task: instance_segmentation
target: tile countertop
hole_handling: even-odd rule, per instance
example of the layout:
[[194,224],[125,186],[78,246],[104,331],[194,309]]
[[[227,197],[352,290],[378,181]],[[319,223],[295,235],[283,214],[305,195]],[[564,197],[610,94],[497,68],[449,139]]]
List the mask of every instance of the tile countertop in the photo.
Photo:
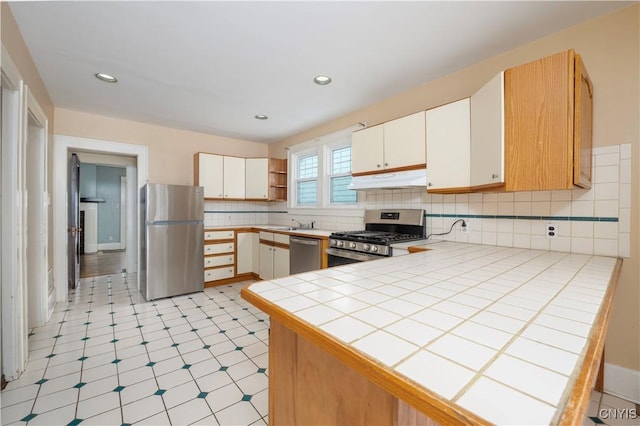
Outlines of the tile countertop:
[[587,405],[602,350],[610,306],[621,261],[616,258],[450,242],[428,243],[429,251],[336,267],[253,284],[242,290],[243,297],[295,332],[308,333],[366,361],[368,365],[361,373],[370,378],[390,377],[388,385],[380,385],[392,394],[410,396],[403,399],[428,415],[428,404],[420,405],[426,400],[440,400],[459,417],[471,414],[492,423],[503,424],[527,423],[536,424],[579,422]]

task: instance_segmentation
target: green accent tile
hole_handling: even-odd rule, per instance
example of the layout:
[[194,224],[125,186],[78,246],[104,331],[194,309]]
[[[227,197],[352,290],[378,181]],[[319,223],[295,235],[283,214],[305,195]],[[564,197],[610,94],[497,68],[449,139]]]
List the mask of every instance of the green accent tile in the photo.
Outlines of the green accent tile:
[[131,424],[127,423],[122,423],[121,426],[133,426]]
[[264,373],[266,372],[266,368],[258,368],[257,372],[260,373]]
[[92,323],[90,322],[87,322],[83,323],[83,325],[89,325]]
[[79,383],[73,386],[73,388],[75,388],[79,389],[83,387],[83,386],[87,384],[84,382],[79,382]]
[[191,332],[196,332],[199,330],[197,329],[193,328],[195,329],[191,329]]
[[611,217],[601,217],[600,216],[599,221],[604,222],[619,222],[619,218]]
[[131,315],[136,316],[140,314],[136,312]]
[[264,322],[264,319],[259,319],[258,322]]
[[159,396],[163,395],[166,391],[167,390],[160,389],[154,393],[154,395],[158,395]]
[[55,339],[62,337],[62,335],[61,336],[60,334],[52,337]]
[[188,369],[193,365],[188,364],[184,364],[186,365],[183,365],[182,369]]
[[78,361],[83,361],[89,358],[87,356],[83,356],[83,357],[78,358]]
[[211,345],[204,345],[202,349],[207,349],[211,348]]
[[169,327],[164,327],[163,330],[168,330],[171,328]]
[[226,333],[226,330],[220,330],[219,333]]
[[160,314],[155,315],[159,317],[163,316],[164,315],[160,313]]
[[36,382],[34,383],[40,385],[41,385],[47,382],[49,380],[44,378]]
[[205,318],[209,320],[213,319],[211,316],[209,316],[207,317]]
[[58,354],[53,353],[51,354],[50,354],[44,357],[47,358],[52,358]]
[[27,422],[28,422],[34,418],[39,414],[36,413],[31,413],[21,419],[20,421]]
[[244,348],[239,346],[238,346],[234,349],[237,351],[240,351]]
[[197,398],[206,398],[206,397],[208,394],[208,392],[200,392],[197,396]]
[[238,318],[232,318],[232,321],[238,321]]
[[148,367],[153,367],[156,363],[157,362],[152,362],[152,361],[148,363],[145,365]]
[[598,417],[589,417],[590,420],[597,424],[607,424],[603,421]]
[[150,342],[146,341],[143,341],[139,344],[142,345],[146,345]]
[[142,328],[143,326],[144,325],[139,325],[134,328]]
[[251,400],[252,396],[253,395],[243,395],[242,399],[240,400],[247,402]]
[[174,343],[170,346],[172,347],[176,347],[179,346],[179,343]]
[[115,323],[110,324],[111,327],[114,327],[118,324]]
[[246,311],[250,308],[246,307],[244,308],[242,309]]
[[198,305],[197,304],[196,308],[202,308],[202,306]]
[[117,364],[123,360],[120,359],[115,359],[110,363]]
[[88,311],[84,312],[86,313],[91,313],[94,311],[90,310]]
[[91,338],[88,336],[86,336],[82,338],[79,340],[84,341],[89,340]]
[[226,366],[221,366],[219,369],[219,371],[227,371],[228,367]]
[[111,343],[115,343],[119,341],[118,339],[114,339],[109,342]]
[[117,312],[112,311],[112,312],[107,313],[110,315],[116,314],[115,313]]
[[123,386],[118,386],[112,391],[116,392],[120,392],[126,388]]
[[248,331],[248,335],[253,335],[256,333],[254,331],[250,331],[249,333]]
[[182,315],[181,318],[187,318],[187,315]]

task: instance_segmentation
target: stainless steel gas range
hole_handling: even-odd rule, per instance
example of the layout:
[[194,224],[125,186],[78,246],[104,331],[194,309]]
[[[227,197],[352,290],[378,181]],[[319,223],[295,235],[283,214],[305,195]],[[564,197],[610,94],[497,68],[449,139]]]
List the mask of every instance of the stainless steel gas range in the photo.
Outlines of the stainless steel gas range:
[[393,249],[392,244],[424,239],[426,235],[426,229],[424,213],[423,209],[404,209],[388,210],[366,210],[364,217],[364,230],[332,233],[329,238],[329,247],[326,251],[328,255],[328,263],[329,267],[389,257],[393,255]]

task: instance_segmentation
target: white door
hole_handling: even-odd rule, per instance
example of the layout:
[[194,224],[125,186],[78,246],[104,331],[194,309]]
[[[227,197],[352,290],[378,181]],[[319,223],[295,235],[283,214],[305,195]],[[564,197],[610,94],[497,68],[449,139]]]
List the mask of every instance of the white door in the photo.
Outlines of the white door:
[[380,125],[353,132],[352,137],[352,173],[354,174],[373,171],[378,172],[383,169],[384,141],[383,125]]
[[417,113],[384,123],[384,165],[385,169],[393,169],[416,165],[421,165],[425,163],[425,112],[423,111]]
[[288,276],[290,273],[290,250],[279,247],[274,247],[274,273],[273,271],[274,278],[279,278]]
[[274,263],[273,247],[265,244],[260,244],[259,248],[260,252],[259,261],[259,275],[261,279],[265,280],[269,280],[274,278]]

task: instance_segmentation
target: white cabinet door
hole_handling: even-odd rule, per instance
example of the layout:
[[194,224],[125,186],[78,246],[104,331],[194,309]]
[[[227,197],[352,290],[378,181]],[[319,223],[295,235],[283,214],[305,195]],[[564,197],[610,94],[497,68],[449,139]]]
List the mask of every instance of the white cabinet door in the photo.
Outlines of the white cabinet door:
[[274,248],[265,244],[260,244],[259,247],[260,254],[259,259],[259,275],[261,279],[265,280],[269,280],[274,278],[274,265],[273,258],[274,260],[273,250]]
[[224,198],[241,199],[245,198],[245,158],[223,156],[223,160],[224,166],[223,165],[224,185]]
[[269,183],[268,158],[247,158],[245,161],[245,174],[246,178],[245,187],[245,198],[250,199],[268,199],[269,189]]
[[258,235],[252,232],[238,232],[237,237],[236,266],[237,274],[254,273],[254,257],[257,257],[258,253],[254,253],[254,240],[257,241]]
[[501,72],[475,93],[471,97],[471,186],[477,186],[504,182],[504,73]]
[[273,259],[274,261],[274,265],[273,270],[274,278],[279,278],[288,276],[290,273],[290,262],[289,257],[290,253],[288,249],[286,249],[279,247],[274,247],[274,255]]
[[357,131],[352,134],[352,143],[351,147],[352,153],[352,174],[375,171],[379,171],[383,169],[384,155],[383,140],[384,136],[383,125],[379,125]]
[[384,123],[384,169],[393,169],[426,163],[425,148],[425,112],[423,111],[417,113]]
[[204,198],[223,198],[223,156],[203,153],[198,153],[196,160],[198,164],[198,172],[196,175],[197,180],[193,183],[196,185],[204,187]]
[[431,109],[426,112],[426,137],[428,186],[427,191],[437,189],[469,188],[470,184],[470,99],[466,98],[455,102]]

